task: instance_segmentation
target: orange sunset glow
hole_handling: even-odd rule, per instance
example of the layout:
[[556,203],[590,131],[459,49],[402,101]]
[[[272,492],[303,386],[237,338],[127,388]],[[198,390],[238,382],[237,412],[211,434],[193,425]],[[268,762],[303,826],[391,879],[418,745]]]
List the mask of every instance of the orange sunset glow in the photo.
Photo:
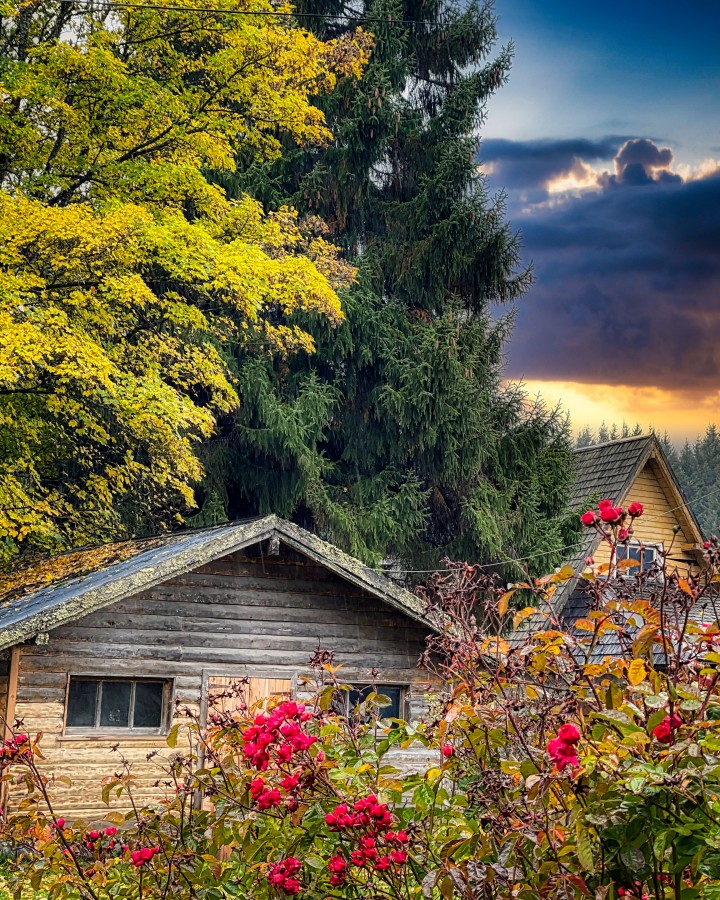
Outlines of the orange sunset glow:
[[710,422],[720,422],[720,390],[710,395],[679,391],[669,391],[654,387],[643,387],[572,382],[529,380],[524,383],[531,397],[538,394],[550,405],[559,404],[570,413],[573,431],[577,432],[586,425],[595,430],[604,422],[609,426],[615,423],[620,427],[624,421],[632,428],[638,422],[645,432],[654,427],[660,433],[666,432],[677,446],[703,433]]

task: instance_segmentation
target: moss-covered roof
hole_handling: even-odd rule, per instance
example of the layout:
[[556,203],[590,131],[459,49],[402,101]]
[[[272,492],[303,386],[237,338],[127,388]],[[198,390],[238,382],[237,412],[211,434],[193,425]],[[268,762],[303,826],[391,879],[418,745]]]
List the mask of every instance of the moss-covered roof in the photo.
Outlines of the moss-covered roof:
[[0,583],[0,649],[14,645],[132,595],[233,552],[274,537],[361,588],[424,624],[431,625],[424,616],[422,601],[384,576],[298,526],[274,516],[194,531],[180,532],[156,538],[106,545],[63,554],[6,577]]

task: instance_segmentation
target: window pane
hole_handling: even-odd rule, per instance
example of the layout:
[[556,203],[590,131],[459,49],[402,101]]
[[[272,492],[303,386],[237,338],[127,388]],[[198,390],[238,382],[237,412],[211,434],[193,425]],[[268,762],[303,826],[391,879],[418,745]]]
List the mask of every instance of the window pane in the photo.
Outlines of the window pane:
[[102,685],[100,727],[110,727],[125,728],[129,726],[129,714],[131,687],[131,682],[109,681],[104,681]]
[[[386,698],[379,710],[380,718],[400,718],[400,710],[401,688],[384,685],[377,685],[374,691],[376,695]],[[373,692],[373,688],[369,687],[358,688],[350,690],[348,696],[348,711],[351,716],[356,706],[365,702],[368,696]],[[378,705],[373,702],[373,706]]]
[[158,682],[137,682],[135,690],[135,701],[133,727],[138,728],[160,728],[162,717],[163,683]]
[[95,723],[96,702],[98,685],[97,681],[73,679],[71,677],[68,696],[67,727],[93,727]]
[[643,570],[647,570],[651,568],[655,561],[655,548],[645,548],[643,552]]

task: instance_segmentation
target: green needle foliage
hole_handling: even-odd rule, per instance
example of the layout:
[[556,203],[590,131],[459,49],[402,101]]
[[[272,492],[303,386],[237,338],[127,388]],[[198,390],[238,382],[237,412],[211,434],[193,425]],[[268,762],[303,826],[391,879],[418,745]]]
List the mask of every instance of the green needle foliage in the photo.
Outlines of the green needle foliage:
[[205,447],[206,477],[197,524],[272,511],[311,527],[371,563],[390,557],[409,569],[430,567],[446,555],[476,561],[528,556],[541,546],[549,552],[537,561],[540,569],[550,565],[570,536],[562,515],[572,474],[570,441],[564,415],[529,399],[517,386],[503,386],[503,353],[513,322],[512,304],[526,292],[532,278],[520,260],[519,239],[504,219],[504,195],[490,196],[477,162],[487,100],[507,80],[513,48],[496,49],[496,25],[490,4],[425,0],[370,0],[347,8],[340,0],[302,0],[297,9],[328,17],[301,21],[323,38],[338,37],[356,25],[330,16],[340,13],[370,17],[376,47],[361,82],[340,80],[334,91],[318,99],[335,139],[322,149],[286,146],[281,159],[266,164],[239,158],[237,173],[215,176],[232,197],[248,191],[271,209],[290,202],[308,216],[326,221],[330,237],[359,269],[358,281],[342,297],[346,321],[336,330],[318,317],[310,327],[317,352],[257,359],[240,350],[233,359],[242,405],[239,415],[227,419],[222,436]]

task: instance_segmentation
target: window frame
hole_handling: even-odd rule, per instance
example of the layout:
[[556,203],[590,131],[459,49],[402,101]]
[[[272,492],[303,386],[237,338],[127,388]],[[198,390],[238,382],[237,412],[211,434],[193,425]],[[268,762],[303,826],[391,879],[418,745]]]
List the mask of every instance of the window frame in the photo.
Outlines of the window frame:
[[[88,737],[111,738],[122,736],[147,737],[164,736],[169,733],[172,704],[174,693],[174,678],[160,676],[109,676],[105,674],[68,673],[63,716],[63,737],[72,738]],[[102,695],[102,686],[103,682],[129,682],[131,686],[130,694],[127,726],[116,727],[100,724]],[[96,692],[94,722],[93,726],[74,726],[68,724],[68,717],[70,689],[72,680],[97,683],[99,688]],[[159,727],[135,727],[133,723],[135,714],[136,687],[138,683],[158,683],[162,685],[160,723]]]
[[398,715],[379,716],[380,720],[396,718],[403,720],[407,720],[407,705],[409,690],[409,685],[405,683],[393,682],[383,682],[375,685],[364,683],[349,682],[347,686],[348,690],[341,689],[338,693],[343,694],[342,703],[343,707],[339,714],[349,719],[351,714],[350,699],[350,691],[362,692],[366,690],[370,693],[374,693],[382,697],[384,689],[390,689],[399,691],[398,706]]
[[[646,542],[635,540],[628,540],[622,544],[618,544],[616,551],[616,555],[614,567],[614,573],[616,577],[625,578],[630,578],[648,571],[654,566],[662,566],[663,559],[665,554],[663,542]],[[638,549],[643,553],[649,550],[653,551],[654,555],[651,565],[647,568],[643,568],[642,560],[638,561],[638,566],[620,568],[618,564],[624,560],[618,559],[617,550],[621,547],[628,549],[633,548]],[[658,571],[656,574],[656,578],[662,578],[662,572]]]

